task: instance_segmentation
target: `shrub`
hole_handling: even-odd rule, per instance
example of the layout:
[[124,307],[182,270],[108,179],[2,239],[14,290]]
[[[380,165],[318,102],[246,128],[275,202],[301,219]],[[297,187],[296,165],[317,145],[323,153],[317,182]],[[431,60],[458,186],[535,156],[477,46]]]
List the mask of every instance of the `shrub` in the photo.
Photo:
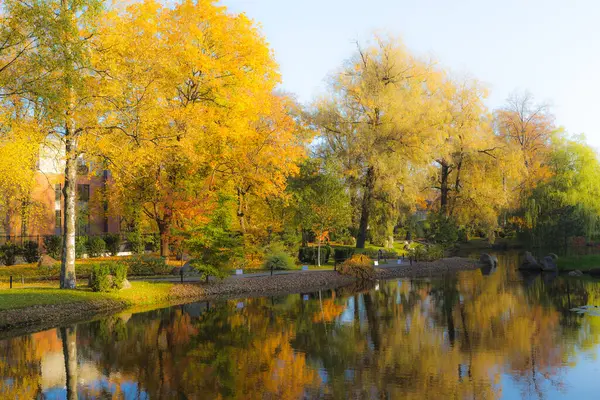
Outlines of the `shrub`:
[[346,246],[356,246],[356,239],[352,236],[346,236],[341,239],[341,243]]
[[113,283],[113,288],[118,290],[122,288],[124,282],[127,277],[127,271],[128,269],[126,264],[120,263],[113,263],[110,267],[111,273],[113,277],[112,285]]
[[128,232],[126,237],[128,244],[129,242],[130,249],[133,254],[140,254],[144,253],[145,248],[145,244],[142,235],[140,231]]
[[88,283],[89,287],[95,292],[107,292],[121,289],[127,277],[127,265],[115,262],[113,263],[93,265],[90,272]]
[[87,252],[88,238],[87,236],[76,236],[75,243],[75,248],[76,258],[82,258],[84,254],[88,253]]
[[103,265],[93,265],[89,278],[88,284],[92,291],[97,292],[107,292],[112,290],[112,282],[110,276],[110,270],[108,265],[101,264]]
[[39,258],[39,254],[38,243],[33,241],[26,241],[23,246],[23,258],[24,256],[26,262],[29,263],[33,263],[37,262]]
[[343,275],[352,276],[364,280],[372,280],[374,277],[374,269],[373,264],[370,258],[363,254],[356,254],[349,259],[344,262],[340,267],[338,271]]
[[266,259],[263,265],[265,269],[284,270],[293,268],[295,264],[293,259],[290,255],[285,252],[276,252],[269,255]]
[[119,253],[121,245],[122,240],[121,239],[121,235],[119,234],[107,234],[104,238],[106,244],[106,248],[110,254],[110,255],[115,256]]
[[449,245],[458,241],[459,237],[459,231],[456,223],[453,218],[449,218],[441,214],[435,214],[430,217],[430,226],[427,237],[429,241],[445,245]]
[[21,254],[21,248],[17,245],[7,241],[4,245],[0,246],[0,259],[5,266],[11,266],[15,264],[17,255]]
[[93,237],[88,240],[88,246],[87,244],[88,251],[88,255],[91,257],[98,257],[104,254],[106,249],[106,244],[104,240],[100,237]]
[[136,255],[127,260],[127,264],[129,268],[130,275],[159,275],[166,274],[170,273],[171,268],[169,267],[164,258],[150,255]]
[[336,247],[338,248],[334,248],[334,260],[336,263],[340,263],[345,261],[350,258],[354,255],[355,249],[351,247]]
[[46,253],[51,257],[58,260],[61,256],[62,250],[62,237],[57,235],[48,235],[50,236],[45,236],[43,240]]
[[444,250],[443,246],[439,245],[427,245],[425,246],[419,246],[414,249],[412,249],[410,254],[415,260],[420,261],[434,261],[440,259],[444,257]]
[[[307,247],[300,247],[299,252],[298,258],[301,262],[306,263],[310,263],[317,264],[318,251],[318,247],[314,246]],[[325,264],[328,262],[331,252],[331,246],[322,246],[320,256],[321,260],[321,264]]]

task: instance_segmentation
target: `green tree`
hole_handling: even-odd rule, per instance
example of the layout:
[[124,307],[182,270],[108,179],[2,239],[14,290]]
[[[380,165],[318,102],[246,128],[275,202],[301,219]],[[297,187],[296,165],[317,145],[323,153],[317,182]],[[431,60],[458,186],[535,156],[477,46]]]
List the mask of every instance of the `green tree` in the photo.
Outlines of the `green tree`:
[[320,253],[322,243],[329,233],[335,231],[343,231],[350,224],[350,206],[349,199],[342,181],[331,173],[320,168],[318,160],[307,161],[302,167],[300,175],[291,180],[290,187],[296,202],[297,221],[302,230],[308,229],[313,231],[316,235],[318,247],[318,264],[320,267],[321,259]]
[[241,256],[242,250],[243,238],[239,233],[232,230],[233,216],[233,199],[229,197],[221,195],[218,200],[216,208],[211,214],[209,222],[204,225],[190,230],[184,233],[187,238],[184,245],[190,252],[193,258],[191,262],[195,269],[204,275],[208,281],[208,276],[224,277],[227,273],[224,269],[229,266],[234,259]]
[[600,217],[600,165],[597,154],[590,146],[586,144],[583,136],[573,138],[555,139],[553,143],[553,148],[546,166],[552,175],[549,179],[532,190],[524,203],[522,211],[525,229],[536,246],[560,246],[566,249],[570,237],[577,236],[584,236],[589,240],[595,234]]

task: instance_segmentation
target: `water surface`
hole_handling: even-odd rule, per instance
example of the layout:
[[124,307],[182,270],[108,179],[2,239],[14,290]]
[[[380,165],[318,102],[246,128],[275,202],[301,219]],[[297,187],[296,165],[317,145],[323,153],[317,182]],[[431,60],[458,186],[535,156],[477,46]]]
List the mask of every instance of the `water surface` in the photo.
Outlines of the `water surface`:
[[515,268],[516,258],[505,256],[497,268],[463,272],[451,278],[383,281],[369,287],[358,287],[289,296],[191,304],[137,314],[123,314],[88,323],[54,329],[0,341],[0,398],[5,399],[106,399],[285,399],[308,398],[343,399],[351,398],[400,399],[589,398],[596,398],[600,392],[599,365],[600,317],[570,312],[571,308],[589,304],[600,304],[600,283],[547,275],[521,275]]

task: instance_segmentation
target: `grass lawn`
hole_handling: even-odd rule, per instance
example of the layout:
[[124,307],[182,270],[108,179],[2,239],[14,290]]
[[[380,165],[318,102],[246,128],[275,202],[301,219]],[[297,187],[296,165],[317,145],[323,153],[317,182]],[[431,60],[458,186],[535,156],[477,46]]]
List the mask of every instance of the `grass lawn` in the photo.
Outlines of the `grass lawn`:
[[596,254],[591,255],[580,255],[560,257],[558,260],[558,266],[559,270],[576,270],[587,271],[591,269],[595,269],[600,268],[600,255]]
[[51,305],[107,299],[126,302],[130,305],[144,305],[161,302],[168,300],[171,289],[173,284],[167,283],[132,282],[132,289],[115,292],[103,293],[93,292],[85,286],[80,287],[74,290],[62,290],[57,288],[58,282],[52,282],[52,287],[46,284],[36,284],[29,287],[23,288],[8,289],[0,290],[0,311],[38,305]]

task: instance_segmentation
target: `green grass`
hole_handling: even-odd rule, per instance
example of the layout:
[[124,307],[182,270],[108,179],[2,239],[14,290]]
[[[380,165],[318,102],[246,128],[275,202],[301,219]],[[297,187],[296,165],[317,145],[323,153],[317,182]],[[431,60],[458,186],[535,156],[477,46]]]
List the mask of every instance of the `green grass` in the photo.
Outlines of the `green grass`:
[[581,255],[560,257],[558,261],[558,266],[559,270],[563,270],[567,271],[572,270],[576,270],[587,271],[591,269],[600,268],[600,255],[596,254],[592,255]]
[[129,306],[140,305],[145,305],[167,301],[173,284],[167,283],[132,282],[132,289],[115,292],[103,293],[93,292],[85,286],[74,290],[62,290],[55,287],[40,286],[18,289],[10,289],[0,290],[0,310],[14,309],[35,306],[51,305],[108,299],[126,302]]

